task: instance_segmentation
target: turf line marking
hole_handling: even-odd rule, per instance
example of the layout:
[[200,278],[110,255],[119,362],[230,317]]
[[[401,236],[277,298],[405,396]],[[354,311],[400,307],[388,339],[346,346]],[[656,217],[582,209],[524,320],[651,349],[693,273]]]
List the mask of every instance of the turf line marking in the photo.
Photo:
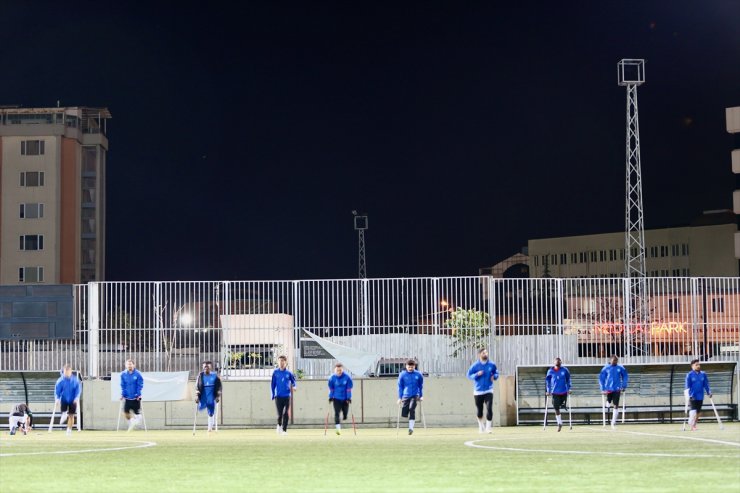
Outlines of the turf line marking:
[[489,441],[494,441],[497,439],[485,439],[481,440],[474,440],[463,443],[469,447],[500,451],[531,452],[557,454],[586,455],[628,456],[653,457],[678,458],[737,458],[737,456],[723,455],[697,454],[683,454],[622,452],[561,450],[551,449],[536,449],[490,446],[477,444],[476,442]]
[[732,442],[714,439],[677,435],[669,435],[623,430],[617,430],[612,431],[608,430],[596,430],[606,433],[611,433],[615,431],[623,433],[638,435],[677,439],[698,441],[726,445],[736,447],[740,447],[740,443],[736,442]]
[[25,453],[0,453],[0,457],[21,456],[43,455],[66,454],[91,453],[94,452],[103,452],[127,450],[152,447],[158,444],[155,442],[147,442],[136,441],[131,443],[140,443],[140,445],[121,447],[106,448],[88,449],[57,451],[31,452]]

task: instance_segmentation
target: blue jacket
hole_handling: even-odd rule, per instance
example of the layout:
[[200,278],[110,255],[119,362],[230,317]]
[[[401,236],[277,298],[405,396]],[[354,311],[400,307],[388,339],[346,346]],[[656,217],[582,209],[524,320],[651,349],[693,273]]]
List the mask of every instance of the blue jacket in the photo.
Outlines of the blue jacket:
[[69,379],[62,375],[57,381],[55,387],[55,397],[62,402],[67,403],[71,403],[75,401],[80,397],[81,391],[81,385],[76,375],[72,375]]
[[548,370],[545,378],[546,382],[546,392],[555,395],[565,395],[571,390],[571,377],[567,367],[561,366],[558,370],[552,367]]
[[293,373],[287,369],[283,370],[277,368],[273,371],[271,383],[271,389],[272,399],[279,397],[291,397],[291,387],[296,388],[296,379]]
[[413,397],[423,397],[423,375],[417,370],[410,372],[404,370],[399,374],[398,381],[398,395],[399,399],[405,399]]
[[137,369],[134,369],[132,373],[129,373],[127,369],[123,371],[120,376],[121,396],[125,399],[133,400],[140,397],[144,384],[143,377]]
[[697,372],[693,370],[686,374],[685,383],[685,389],[689,389],[689,395],[692,400],[703,401],[704,397],[704,392],[711,394],[708,378],[704,371]]
[[[496,365],[489,360],[485,362],[478,360],[470,367],[467,373],[467,378],[474,381],[474,395],[481,395],[489,393],[493,391],[493,380],[497,380],[499,376]],[[483,371],[482,376],[477,376],[478,371]]]
[[348,373],[344,372],[341,377],[340,377],[335,374],[331,375],[328,380],[329,396],[330,399],[336,399],[340,401],[348,400],[352,398],[353,381],[352,380]]
[[628,374],[624,366],[607,364],[602,369],[599,376],[600,390],[609,393],[626,389],[628,384]]

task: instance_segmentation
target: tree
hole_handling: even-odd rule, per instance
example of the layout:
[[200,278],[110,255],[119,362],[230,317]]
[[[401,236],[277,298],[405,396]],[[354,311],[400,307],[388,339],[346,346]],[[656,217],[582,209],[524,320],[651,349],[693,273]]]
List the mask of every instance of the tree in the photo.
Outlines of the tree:
[[457,357],[463,353],[466,349],[481,349],[488,346],[490,331],[489,317],[488,313],[473,309],[456,308],[450,315],[449,319],[445,321],[445,326],[452,329],[451,335],[453,350],[452,357]]

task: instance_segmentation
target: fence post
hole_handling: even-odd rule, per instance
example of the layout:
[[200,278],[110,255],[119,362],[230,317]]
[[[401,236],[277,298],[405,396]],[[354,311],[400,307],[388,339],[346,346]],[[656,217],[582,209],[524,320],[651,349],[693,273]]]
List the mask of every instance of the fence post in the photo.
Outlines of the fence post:
[[363,304],[362,315],[363,319],[362,321],[363,329],[363,333],[368,336],[369,332],[369,304],[368,295],[369,291],[368,286],[368,279],[364,278],[362,281],[363,292],[362,293]]
[[99,299],[99,283],[91,281],[88,285],[88,303],[87,310],[88,316],[87,320],[88,326],[88,373],[91,378],[98,378],[99,362],[99,331],[100,317],[99,310],[100,306]]
[[[229,378],[229,370],[230,362],[226,340],[230,339],[227,335],[227,331],[231,331],[231,327],[228,327],[221,323],[221,309],[219,308],[217,316],[220,319],[216,322],[221,328],[220,351],[220,364],[222,368],[222,373],[225,379]],[[231,282],[227,281],[224,281],[223,298],[223,315],[232,315],[231,298]]]
[[155,297],[154,302],[155,316],[154,320],[155,326],[155,367],[157,371],[162,371],[161,366],[162,355],[161,352],[161,319],[162,315],[161,298],[161,282],[155,282],[154,285],[155,290],[154,297]]
[[557,283],[557,299],[556,312],[558,327],[558,333],[557,342],[558,346],[557,350],[558,354],[563,355],[564,343],[564,331],[563,310],[562,310],[564,302],[563,295],[563,287],[562,285],[563,279],[556,279]]
[[293,345],[296,351],[300,349],[301,329],[301,323],[299,315],[300,314],[299,299],[299,281],[295,279],[292,283],[292,311],[294,332],[293,337]]

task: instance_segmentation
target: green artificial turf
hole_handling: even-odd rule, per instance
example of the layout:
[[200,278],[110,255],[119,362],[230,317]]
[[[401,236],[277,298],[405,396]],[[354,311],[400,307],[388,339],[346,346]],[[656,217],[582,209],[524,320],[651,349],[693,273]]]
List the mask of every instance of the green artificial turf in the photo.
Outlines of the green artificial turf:
[[[0,438],[0,492],[18,492],[195,491],[366,492],[407,491],[416,493],[486,491],[559,492],[597,492],[740,491],[740,423],[728,423],[722,432],[715,424],[703,423],[697,432],[681,432],[681,425],[623,425],[613,432],[600,426],[579,426],[557,433],[554,428],[528,427],[495,428],[493,435],[479,435],[476,429],[419,429],[410,437],[402,427],[399,437],[394,429],[359,429],[356,437],[346,428],[339,437],[330,429],[326,437],[322,429],[291,429],[288,436],[276,436],[274,430],[222,430],[209,436],[202,430],[194,437],[189,431],[80,432],[68,437],[61,432],[34,431],[28,436],[2,434]],[[148,448],[102,451],[108,448],[130,447],[156,443]],[[494,449],[465,446],[470,441]]]

